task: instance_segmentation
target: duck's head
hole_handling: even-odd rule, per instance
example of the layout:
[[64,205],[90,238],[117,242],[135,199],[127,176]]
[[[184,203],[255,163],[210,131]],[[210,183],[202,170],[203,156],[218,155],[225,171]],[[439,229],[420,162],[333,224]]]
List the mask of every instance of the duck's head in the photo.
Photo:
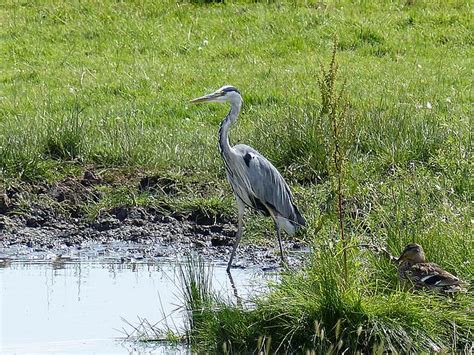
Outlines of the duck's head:
[[398,259],[398,262],[401,263],[405,261],[408,261],[412,263],[422,263],[426,262],[425,255],[423,249],[420,244],[412,243],[406,246],[401,255]]

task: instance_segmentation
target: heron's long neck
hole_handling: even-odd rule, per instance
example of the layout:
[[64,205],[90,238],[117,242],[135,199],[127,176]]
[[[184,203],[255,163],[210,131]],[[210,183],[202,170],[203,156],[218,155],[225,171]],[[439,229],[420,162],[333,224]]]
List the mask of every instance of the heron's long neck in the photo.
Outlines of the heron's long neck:
[[229,141],[229,130],[232,123],[236,121],[237,118],[240,111],[241,105],[241,101],[231,102],[231,107],[229,112],[221,123],[219,131],[219,146],[220,152],[224,159],[228,156],[230,151],[231,151],[231,147]]

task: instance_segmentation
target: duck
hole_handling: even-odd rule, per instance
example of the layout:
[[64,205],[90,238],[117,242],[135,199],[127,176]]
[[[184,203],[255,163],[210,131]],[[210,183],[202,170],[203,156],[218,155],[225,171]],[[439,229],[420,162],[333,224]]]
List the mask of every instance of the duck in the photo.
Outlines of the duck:
[[445,270],[435,263],[427,262],[424,251],[421,245],[415,243],[411,243],[406,246],[397,261],[398,265],[398,275],[402,284],[420,290],[430,290],[452,294],[466,290],[462,287],[463,282],[458,278]]

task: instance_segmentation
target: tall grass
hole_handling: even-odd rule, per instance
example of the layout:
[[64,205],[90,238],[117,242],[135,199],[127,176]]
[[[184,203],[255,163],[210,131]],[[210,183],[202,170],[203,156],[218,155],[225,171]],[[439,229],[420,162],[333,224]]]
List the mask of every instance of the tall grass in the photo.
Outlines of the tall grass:
[[[369,269],[360,268],[356,278],[349,279],[350,285],[339,270],[343,267],[342,261],[337,255],[337,249],[328,245],[313,254],[305,269],[283,273],[280,281],[272,286],[268,295],[256,300],[254,308],[243,308],[218,299],[211,291],[205,275],[197,277],[195,268],[189,268],[183,280],[193,278],[193,283],[183,282],[186,291],[185,304],[192,310],[189,314],[189,340],[196,351],[252,352],[257,351],[278,352],[340,353],[346,351],[363,353],[457,351],[468,353],[471,346],[472,322],[469,312],[471,298],[462,294],[454,300],[433,295],[407,293],[395,288],[388,293],[378,290]],[[351,267],[357,267],[356,259],[351,259]],[[363,253],[356,256],[365,258]]]

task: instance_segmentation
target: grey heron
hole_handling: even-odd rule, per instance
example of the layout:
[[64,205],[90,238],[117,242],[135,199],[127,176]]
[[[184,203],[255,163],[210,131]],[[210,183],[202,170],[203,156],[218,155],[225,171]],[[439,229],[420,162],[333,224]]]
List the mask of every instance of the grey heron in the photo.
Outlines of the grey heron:
[[230,111],[221,122],[218,135],[220,153],[224,162],[227,178],[237,201],[238,211],[238,229],[227,269],[229,271],[243,232],[243,215],[246,207],[262,212],[273,219],[279,244],[282,263],[284,259],[281,237],[281,229],[285,230],[291,237],[298,228],[305,225],[305,220],[294,203],[291,192],[288,185],[278,170],[261,154],[250,146],[242,144],[231,146],[229,142],[229,131],[231,124],[237,120],[243,102],[241,94],[235,87],[227,85],[210,94],[191,100],[192,103],[209,102],[230,103]]

